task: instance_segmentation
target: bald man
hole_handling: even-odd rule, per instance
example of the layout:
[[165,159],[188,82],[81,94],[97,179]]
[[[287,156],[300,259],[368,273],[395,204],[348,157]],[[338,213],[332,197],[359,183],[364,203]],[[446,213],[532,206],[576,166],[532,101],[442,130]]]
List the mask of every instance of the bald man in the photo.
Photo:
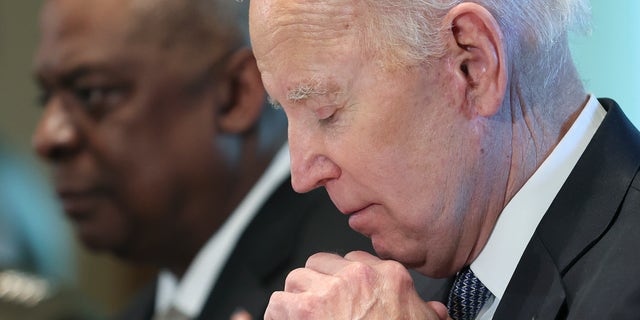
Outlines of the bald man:
[[[328,253],[311,256],[304,269],[290,273],[284,290],[273,294],[265,319],[480,319],[637,319],[640,312],[640,231],[640,134],[612,99],[599,99],[586,91],[571,57],[567,33],[588,21],[589,3],[585,0],[252,0],[250,13],[251,41],[267,93],[287,113],[293,189],[302,193],[324,187],[340,211],[349,216],[349,226],[370,238],[379,258],[359,251],[342,256]],[[413,268],[426,276],[455,278],[446,298],[426,303],[417,295],[403,266]]]

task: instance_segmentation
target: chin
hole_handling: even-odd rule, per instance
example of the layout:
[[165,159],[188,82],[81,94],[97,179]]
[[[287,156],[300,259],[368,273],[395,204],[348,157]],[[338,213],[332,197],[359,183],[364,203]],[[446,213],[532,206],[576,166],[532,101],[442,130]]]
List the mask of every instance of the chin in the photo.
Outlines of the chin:
[[400,263],[409,269],[417,269],[424,268],[426,263],[425,259],[422,259],[420,255],[414,254],[410,252],[403,251],[403,252],[392,252],[393,247],[389,248],[383,245],[382,243],[372,240],[372,244],[379,258],[387,260],[392,260],[396,261]]
[[82,226],[76,225],[76,230],[77,236],[81,243],[89,250],[98,253],[110,253],[114,252],[116,247],[115,243],[118,242],[113,238],[113,234],[109,236],[109,232],[103,231],[97,231],[96,228],[93,228],[87,225]]
[[372,245],[375,251],[379,258],[386,260],[394,260],[401,263],[407,267],[412,264],[411,262],[401,255],[393,252],[388,248],[379,242],[372,239]]
[[93,234],[79,232],[78,236],[83,245],[88,249],[92,251],[98,252],[102,252],[109,251],[109,247],[104,240],[97,236]]

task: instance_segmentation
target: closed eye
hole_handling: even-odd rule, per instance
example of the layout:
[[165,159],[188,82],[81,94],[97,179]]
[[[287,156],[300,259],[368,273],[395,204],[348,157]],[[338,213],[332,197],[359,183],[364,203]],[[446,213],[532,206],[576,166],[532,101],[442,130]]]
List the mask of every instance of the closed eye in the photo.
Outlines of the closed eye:
[[325,120],[331,118],[335,113],[337,109],[338,108],[334,105],[330,105],[328,106],[324,106],[319,108],[315,110],[316,117],[320,120]]
[[338,111],[339,113],[339,108],[335,105],[331,105],[329,106],[325,106],[320,108],[315,111],[317,117],[319,121],[322,125],[326,125],[334,123],[337,119]]

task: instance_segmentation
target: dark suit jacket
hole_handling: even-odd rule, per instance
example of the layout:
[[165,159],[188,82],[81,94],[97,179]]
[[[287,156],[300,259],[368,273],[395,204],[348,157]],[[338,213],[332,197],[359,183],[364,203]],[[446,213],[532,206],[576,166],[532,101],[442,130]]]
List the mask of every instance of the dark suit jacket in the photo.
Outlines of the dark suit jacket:
[[[266,202],[244,232],[209,296],[198,319],[206,320],[217,319],[228,320],[231,314],[238,308],[246,309],[257,319],[261,319],[273,291],[283,290],[285,278],[289,271],[298,267],[303,267],[307,258],[314,253],[322,251],[343,254],[355,250],[373,251],[369,240],[349,228],[346,216],[342,215],[331,202],[323,187],[306,194],[296,194],[291,187],[290,180],[286,179]],[[143,291],[131,308],[124,313],[121,319],[141,320],[151,318],[155,304],[156,284],[155,281]]]
[[607,115],[588,146],[538,226],[519,263],[495,314],[494,319],[514,320],[521,319],[640,319],[640,224],[640,134],[628,120],[614,101],[601,98],[600,103],[608,110]]

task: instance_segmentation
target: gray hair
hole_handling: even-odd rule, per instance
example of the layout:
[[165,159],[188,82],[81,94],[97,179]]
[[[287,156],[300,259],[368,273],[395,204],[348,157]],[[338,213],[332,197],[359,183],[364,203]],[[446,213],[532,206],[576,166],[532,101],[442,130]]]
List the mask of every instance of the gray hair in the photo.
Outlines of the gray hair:
[[420,61],[427,57],[436,57],[442,55],[443,45],[440,36],[440,26],[441,20],[451,8],[463,2],[474,2],[483,6],[492,13],[509,41],[528,42],[522,47],[548,49],[566,32],[571,29],[586,30],[589,24],[590,16],[590,8],[587,0],[399,0],[368,0],[366,5],[374,11],[374,16],[370,17],[371,24],[367,26],[373,46],[381,49],[390,45],[402,48],[402,55],[410,60]]
[[[444,45],[442,38],[442,20],[448,11],[458,4],[465,2],[475,2],[486,8],[496,19],[506,39],[506,51],[516,59],[527,56],[538,64],[530,69],[548,71],[548,78],[553,76],[556,57],[547,54],[550,50],[566,37],[568,31],[587,31],[590,20],[590,8],[587,0],[369,0],[365,3],[372,15],[368,20],[370,24],[365,26],[363,38],[366,43],[365,47],[371,48],[375,52],[380,52],[392,61],[402,64],[421,62],[428,58],[436,58],[443,55]],[[550,78],[543,81],[548,84]]]

